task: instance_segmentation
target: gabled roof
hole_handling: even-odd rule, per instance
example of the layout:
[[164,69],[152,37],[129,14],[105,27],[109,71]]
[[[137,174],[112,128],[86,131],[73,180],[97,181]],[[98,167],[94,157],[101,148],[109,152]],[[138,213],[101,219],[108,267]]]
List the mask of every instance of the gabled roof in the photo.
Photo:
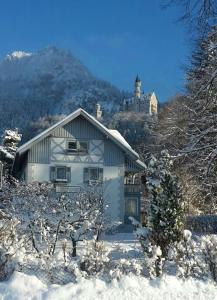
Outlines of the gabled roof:
[[87,120],[94,126],[97,128],[105,135],[124,151],[129,157],[138,163],[140,167],[146,167],[143,163],[139,161],[139,156],[131,147],[123,137],[117,130],[110,130],[107,128],[92,116],[89,114],[84,110],[80,108],[75,111],[62,120],[58,122],[44,131],[33,138],[24,144],[20,146],[17,150],[17,154],[20,155],[27,151],[34,145],[50,135],[53,131],[54,130],[65,125],[73,120],[79,116],[83,117]]

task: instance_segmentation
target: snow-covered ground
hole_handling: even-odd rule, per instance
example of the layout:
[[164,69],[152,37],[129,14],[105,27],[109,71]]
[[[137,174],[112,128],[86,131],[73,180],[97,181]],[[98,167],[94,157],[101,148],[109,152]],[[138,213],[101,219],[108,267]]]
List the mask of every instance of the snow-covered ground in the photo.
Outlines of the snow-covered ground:
[[45,300],[70,300],[74,299],[79,300],[107,300],[111,299],[126,300],[131,299],[152,300],[156,299],[175,300],[195,299],[200,300],[204,299],[209,300],[213,300],[217,299],[217,287],[210,283],[201,282],[190,279],[191,280],[183,281],[172,276],[168,276],[164,277],[160,280],[149,280],[143,277],[131,276],[127,276],[118,281],[115,280],[110,283],[97,279],[88,280],[84,279],[77,283],[71,283],[61,286],[56,285],[46,286],[36,277],[16,272],[8,282],[0,283],[0,300],[28,300],[32,299]]
[[[0,300],[28,300],[32,299],[37,300],[65,300],[69,299],[84,300],[107,300],[111,299],[126,300],[131,299],[135,300],[139,299],[146,300],[152,299],[179,300],[195,299],[200,300],[204,299],[209,300],[213,300],[217,299],[217,287],[212,282],[208,282],[191,279],[184,281],[173,276],[167,275],[160,279],[151,280],[141,276],[130,275],[122,277],[119,281],[115,279],[109,283],[103,280],[94,278],[90,279],[79,278],[77,283],[69,283],[65,285],[49,285],[34,275],[15,272],[7,282],[0,283]],[[141,259],[141,251],[138,243],[132,234],[120,233],[118,234],[106,236],[106,244],[114,259],[130,259],[132,258]],[[78,252],[82,252],[82,242],[79,247]]]

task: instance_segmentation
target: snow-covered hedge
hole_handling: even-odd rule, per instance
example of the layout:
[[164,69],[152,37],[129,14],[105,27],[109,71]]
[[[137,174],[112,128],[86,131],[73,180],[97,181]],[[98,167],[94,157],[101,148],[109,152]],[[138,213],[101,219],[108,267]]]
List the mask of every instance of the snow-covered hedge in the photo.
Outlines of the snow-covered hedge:
[[217,215],[201,215],[197,216],[187,216],[186,221],[186,225],[190,230],[194,232],[201,233],[206,234],[204,233],[216,234],[217,232]]

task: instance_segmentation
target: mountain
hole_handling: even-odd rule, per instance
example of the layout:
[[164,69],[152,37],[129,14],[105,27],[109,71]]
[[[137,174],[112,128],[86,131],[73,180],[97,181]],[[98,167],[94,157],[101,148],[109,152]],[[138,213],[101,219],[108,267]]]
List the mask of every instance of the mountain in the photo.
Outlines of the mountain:
[[30,127],[31,123],[36,121],[42,117],[57,115],[68,114],[78,107],[82,107],[91,113],[96,102],[100,103],[106,115],[111,114],[119,109],[119,105],[127,94],[121,91],[107,82],[96,78],[91,73],[84,65],[69,52],[55,47],[50,47],[41,50],[35,53],[29,53],[20,51],[16,51],[6,56],[0,63],[0,130],[2,131],[6,128],[18,128],[24,134],[24,138],[31,136]]

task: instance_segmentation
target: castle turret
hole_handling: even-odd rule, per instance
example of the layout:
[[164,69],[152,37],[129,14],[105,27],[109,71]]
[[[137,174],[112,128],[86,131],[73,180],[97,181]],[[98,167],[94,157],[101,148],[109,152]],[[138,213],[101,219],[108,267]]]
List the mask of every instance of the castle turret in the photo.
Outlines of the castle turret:
[[151,95],[150,96],[150,103],[149,114],[152,115],[157,115],[158,111],[158,101],[154,91],[153,91]]
[[140,98],[141,96],[141,81],[138,76],[138,74],[135,81],[135,96],[136,98]]

